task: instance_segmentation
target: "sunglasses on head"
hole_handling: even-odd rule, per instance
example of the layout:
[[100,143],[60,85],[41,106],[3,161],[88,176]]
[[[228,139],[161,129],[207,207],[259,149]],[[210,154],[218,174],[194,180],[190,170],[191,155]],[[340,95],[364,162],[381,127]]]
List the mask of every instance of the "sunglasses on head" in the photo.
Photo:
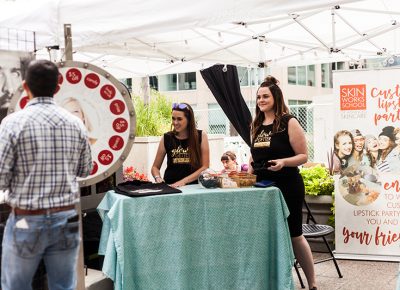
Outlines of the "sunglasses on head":
[[188,109],[188,105],[187,105],[183,103],[173,103],[172,105],[172,109],[175,110],[175,109],[179,109],[183,110],[184,109]]

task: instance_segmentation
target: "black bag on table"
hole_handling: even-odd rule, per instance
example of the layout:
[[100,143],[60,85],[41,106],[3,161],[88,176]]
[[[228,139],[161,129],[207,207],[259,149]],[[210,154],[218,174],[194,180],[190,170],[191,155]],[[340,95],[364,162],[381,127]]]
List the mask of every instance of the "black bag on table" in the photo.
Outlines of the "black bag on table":
[[172,187],[165,183],[154,183],[143,181],[136,180],[132,181],[128,181],[120,184],[115,188],[115,192],[121,194],[132,197],[137,197],[168,194],[178,193],[182,193],[182,191],[176,188]]

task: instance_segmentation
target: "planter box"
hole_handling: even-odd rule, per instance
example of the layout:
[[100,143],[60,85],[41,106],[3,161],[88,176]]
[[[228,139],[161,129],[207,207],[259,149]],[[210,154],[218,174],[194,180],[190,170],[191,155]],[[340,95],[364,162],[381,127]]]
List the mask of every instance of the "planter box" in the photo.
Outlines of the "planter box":
[[[328,219],[332,214],[331,209],[333,201],[332,196],[324,195],[318,196],[314,196],[306,195],[305,199],[317,223],[322,224],[328,224]],[[317,252],[328,252],[325,244],[321,238],[316,239],[308,239],[312,251]],[[326,237],[327,240],[332,250],[334,249],[334,232]],[[307,215],[307,210],[303,205],[303,223],[307,222],[306,221]]]

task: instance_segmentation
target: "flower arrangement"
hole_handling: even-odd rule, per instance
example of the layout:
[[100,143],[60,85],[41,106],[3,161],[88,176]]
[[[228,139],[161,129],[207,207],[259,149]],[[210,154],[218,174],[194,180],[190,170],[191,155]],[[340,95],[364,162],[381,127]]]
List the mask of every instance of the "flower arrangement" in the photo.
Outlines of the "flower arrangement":
[[123,180],[126,181],[140,180],[141,181],[149,181],[147,175],[143,173],[140,173],[137,169],[132,166],[127,166],[129,167],[125,167],[123,171]]

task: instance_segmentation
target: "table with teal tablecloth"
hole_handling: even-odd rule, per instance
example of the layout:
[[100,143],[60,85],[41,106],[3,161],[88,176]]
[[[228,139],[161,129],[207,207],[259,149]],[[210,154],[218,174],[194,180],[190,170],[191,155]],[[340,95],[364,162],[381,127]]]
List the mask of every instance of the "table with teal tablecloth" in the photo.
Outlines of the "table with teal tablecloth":
[[103,222],[99,253],[104,256],[103,272],[114,281],[115,289],[133,290],[138,289],[264,289],[275,290],[294,289],[292,270],[294,259],[286,218],[289,213],[280,190],[274,187],[267,188],[205,189],[196,184],[181,188],[183,193],[133,198],[118,194],[113,191],[108,191],[97,208]]

